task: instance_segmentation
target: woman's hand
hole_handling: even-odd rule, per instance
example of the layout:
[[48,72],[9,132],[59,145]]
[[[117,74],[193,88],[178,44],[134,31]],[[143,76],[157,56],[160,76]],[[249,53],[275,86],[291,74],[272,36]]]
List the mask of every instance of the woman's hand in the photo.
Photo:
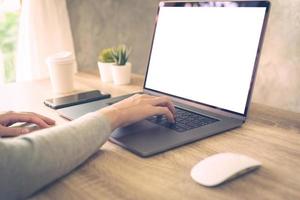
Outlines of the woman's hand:
[[175,121],[175,108],[169,97],[163,96],[158,97],[156,96],[152,96],[144,94],[137,94],[103,109],[98,111],[105,115],[110,121],[112,130],[116,129],[116,128],[125,126],[136,122],[144,119],[151,116],[156,115],[165,115],[168,120],[172,123],[176,122]]
[[47,128],[55,124],[55,121],[47,117],[31,112],[24,112],[20,113],[14,112],[6,112],[8,113],[0,114],[0,136],[10,136],[8,137],[16,136],[28,133],[31,131],[28,128],[24,127],[9,127],[15,123],[20,122],[34,123],[35,124],[42,128]]

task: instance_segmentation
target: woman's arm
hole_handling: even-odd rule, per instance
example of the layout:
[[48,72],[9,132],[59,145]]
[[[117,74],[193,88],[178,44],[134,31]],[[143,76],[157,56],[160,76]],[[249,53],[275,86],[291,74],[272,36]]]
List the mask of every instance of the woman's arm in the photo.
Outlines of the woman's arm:
[[30,195],[42,187],[69,172],[84,161],[96,151],[105,142],[111,133],[109,121],[100,113],[92,113],[84,116],[77,120],[71,122],[65,125],[42,130],[34,133],[21,136],[17,138],[5,139],[0,139],[0,199],[22,199]]
[[29,134],[9,139],[0,139],[0,199],[22,199],[32,194],[49,183],[55,180],[69,172],[83,162],[96,151],[97,151],[102,144],[106,142],[111,132],[115,129],[136,122],[153,115],[164,115],[172,122],[174,122],[175,112],[174,107],[169,98],[165,97],[157,97],[146,95],[136,95],[98,111],[86,115],[65,125],[46,129]]

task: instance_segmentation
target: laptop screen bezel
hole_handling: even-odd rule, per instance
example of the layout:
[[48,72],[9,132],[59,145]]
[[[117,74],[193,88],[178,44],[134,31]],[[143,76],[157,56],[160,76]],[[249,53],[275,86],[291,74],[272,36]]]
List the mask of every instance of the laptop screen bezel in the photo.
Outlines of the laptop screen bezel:
[[[176,99],[183,101],[191,102],[195,105],[196,103],[202,107],[204,106],[209,108],[209,110],[218,110],[224,113],[228,113],[239,118],[245,119],[248,115],[249,107],[253,91],[257,69],[259,63],[259,59],[261,54],[261,49],[262,49],[265,32],[269,14],[270,6],[270,1],[161,1],[158,7],[153,34],[150,51],[148,59],[148,63],[146,71],[144,84],[143,87],[144,91],[149,93],[167,95]],[[255,60],[249,89],[247,97],[246,105],[244,111],[244,113],[240,113],[229,110],[211,105],[185,98],[174,95],[160,91],[155,90],[150,88],[146,88],[146,84],[152,51],[156,30],[157,24],[159,17],[160,7],[183,7],[187,3],[202,3],[216,2],[218,3],[231,2],[242,3],[243,5],[242,7],[266,7],[264,19],[262,27],[258,46]]]

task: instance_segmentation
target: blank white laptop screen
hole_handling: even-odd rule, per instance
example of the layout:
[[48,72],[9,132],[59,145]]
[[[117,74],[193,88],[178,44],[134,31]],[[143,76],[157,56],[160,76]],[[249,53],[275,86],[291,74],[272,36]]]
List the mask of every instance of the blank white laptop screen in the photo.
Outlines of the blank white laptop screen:
[[266,9],[265,7],[160,7],[160,9],[149,63],[145,88],[154,90],[224,109],[238,113],[244,114],[246,104],[256,57]]

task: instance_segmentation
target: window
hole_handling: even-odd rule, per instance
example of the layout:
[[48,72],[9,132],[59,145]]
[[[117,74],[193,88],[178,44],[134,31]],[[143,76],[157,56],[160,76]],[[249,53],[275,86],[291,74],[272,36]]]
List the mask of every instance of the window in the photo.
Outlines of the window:
[[15,59],[17,40],[18,26],[20,7],[20,0],[0,0],[0,83],[14,82],[16,76],[15,69]]

